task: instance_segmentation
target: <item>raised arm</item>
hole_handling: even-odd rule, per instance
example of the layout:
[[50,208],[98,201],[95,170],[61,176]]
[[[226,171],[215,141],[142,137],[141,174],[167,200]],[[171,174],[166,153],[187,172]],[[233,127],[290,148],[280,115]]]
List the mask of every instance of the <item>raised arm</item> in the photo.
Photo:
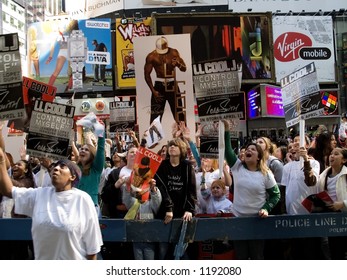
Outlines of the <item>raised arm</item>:
[[225,131],[224,135],[225,139],[225,158],[229,166],[231,167],[236,163],[237,159],[237,157],[235,153],[232,148],[230,140],[230,129],[229,124],[227,120],[222,120],[223,123],[225,127]]
[[5,149],[5,143],[4,138],[2,132],[3,128],[5,124],[5,122],[4,121],[0,121],[0,147],[4,152],[4,157],[6,168],[7,169],[11,168],[10,167],[10,163],[8,157],[6,156]]
[[7,171],[6,164],[7,157],[6,157],[5,153],[1,147],[0,150],[0,192],[1,194],[10,198],[12,198],[12,189],[13,185]]

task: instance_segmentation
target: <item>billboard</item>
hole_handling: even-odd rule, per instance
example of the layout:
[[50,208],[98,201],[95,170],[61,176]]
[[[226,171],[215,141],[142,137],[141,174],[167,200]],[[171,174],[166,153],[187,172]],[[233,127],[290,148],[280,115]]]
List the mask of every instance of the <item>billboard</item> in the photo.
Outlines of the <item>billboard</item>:
[[284,112],[282,96],[281,87],[273,85],[267,84],[260,84],[247,92],[247,99],[248,119],[254,119],[264,117],[273,117],[278,118],[276,117],[284,118],[285,115]]
[[164,129],[164,133],[167,138],[160,139],[167,142],[172,136],[172,126],[176,123],[184,122],[190,129],[193,138],[195,125],[194,102],[193,82],[191,60],[190,38],[189,34],[179,34],[181,35],[153,36],[138,37],[134,38],[134,44],[136,83],[136,94],[137,116],[139,128],[139,134],[142,135],[146,132],[157,117],[160,117],[160,122]]
[[151,18],[117,18],[116,21],[116,48],[117,88],[127,88],[136,86],[135,75],[135,62],[133,42],[134,37],[147,36],[151,35]]
[[335,53],[334,40],[333,21],[331,16],[275,16],[273,19],[274,52],[276,72],[276,82],[279,83],[281,79],[309,63],[314,62],[317,70],[317,75],[319,83],[331,83],[336,81],[335,64]]
[[[73,30],[81,30],[85,38],[87,38],[87,56],[84,62],[83,79],[83,88],[77,90],[82,92],[89,91],[110,91],[113,89],[112,70],[112,56],[111,35],[110,31],[111,27],[111,19],[83,20],[73,20],[61,19],[34,23],[29,26],[27,34],[29,63],[28,68],[29,77],[45,83],[57,87],[57,94],[63,95],[68,92],[72,92],[72,73],[71,64],[68,58],[67,42]],[[98,79],[100,82],[93,82]],[[96,76],[96,68],[98,71]]]
[[192,59],[193,63],[197,63],[211,60],[224,59],[232,60],[234,64],[242,70],[242,83],[269,83],[275,81],[274,63],[273,59],[272,26],[272,17],[271,13],[249,13],[245,14],[225,13],[213,13],[178,14],[161,14],[157,13],[152,15],[153,27],[153,34],[159,35],[176,34],[190,34],[191,40]]

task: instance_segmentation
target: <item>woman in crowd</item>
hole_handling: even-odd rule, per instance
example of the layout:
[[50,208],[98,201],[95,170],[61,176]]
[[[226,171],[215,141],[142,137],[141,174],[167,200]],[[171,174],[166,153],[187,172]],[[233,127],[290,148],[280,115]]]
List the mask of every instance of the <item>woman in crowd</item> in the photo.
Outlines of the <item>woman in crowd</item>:
[[[123,154],[126,156],[126,165],[120,168],[114,169],[109,175],[101,194],[101,198],[107,209],[108,216],[111,218],[124,218],[128,210],[123,202],[122,195],[122,189],[125,184],[127,180],[130,176],[134,166],[137,149],[134,145],[129,145],[128,151]],[[105,245],[105,250],[103,256],[104,259],[133,259],[134,257],[131,243],[107,242]]]
[[163,160],[166,159],[167,155],[167,151],[168,149],[167,145],[163,145],[158,151],[157,154],[161,156]]
[[[347,148],[334,148],[329,157],[329,166],[320,174],[317,186],[320,192],[326,191],[332,200],[332,202],[327,205],[330,209],[330,211],[338,212],[342,211],[347,213],[347,176],[347,169],[346,165],[347,161]],[[336,260],[340,260],[345,259],[345,255],[347,251],[347,236],[338,236],[336,237],[329,237],[328,240],[330,252],[330,258]]]
[[326,131],[324,131],[316,136],[315,139],[315,145],[311,152],[311,154],[314,158],[314,159],[318,161],[320,165],[320,173],[322,173],[329,165],[329,154],[330,156],[332,150],[335,148],[337,143],[335,139],[335,135],[333,133]]
[[70,259],[96,259],[96,254],[99,252],[102,245],[102,238],[98,219],[93,202],[90,197],[91,196],[73,187],[78,183],[80,171],[78,167],[68,160],[61,160],[54,164],[51,173],[53,188],[19,188],[14,186],[6,171],[4,151],[0,148],[0,192],[4,195],[14,199],[16,213],[26,215],[32,218],[32,235],[35,252],[35,259],[43,260]]
[[[232,209],[233,214],[238,217],[253,216],[258,216],[262,218],[268,217],[269,213],[278,202],[280,198],[280,192],[273,174],[266,165],[262,148],[257,143],[251,143],[246,146],[244,161],[239,160],[231,147],[230,138],[230,130],[228,121],[223,120],[225,128],[225,157],[233,175],[234,185],[234,195]],[[234,242],[235,250],[237,259],[264,259],[264,240],[239,240]]]
[[272,172],[273,173],[277,183],[278,184],[281,182],[283,169],[283,162],[280,161],[277,157],[273,156],[274,149],[274,145],[269,138],[265,137],[259,137],[256,141],[257,144],[260,145],[263,151],[264,155],[264,159],[266,163],[266,164]]
[[90,195],[92,199],[97,210],[98,215],[100,218],[101,214],[99,203],[99,190],[100,178],[103,171],[105,160],[105,138],[103,137],[104,131],[99,133],[98,138],[97,147],[90,143],[84,144],[79,150],[78,161],[78,165],[82,172],[82,176],[78,185],[77,184],[77,188],[86,192]]
[[[187,146],[184,141],[179,138],[171,140],[168,144],[168,159],[163,160],[154,178],[156,180],[156,184],[162,195],[162,203],[156,218],[163,219],[165,224],[170,223],[175,218],[181,218],[185,221],[191,221],[193,216],[195,215],[196,193],[196,185],[194,169],[190,162],[186,160],[187,150]],[[169,243],[159,243],[159,259],[173,258],[173,248],[169,248]]]
[[287,162],[286,156],[287,154],[287,146],[281,145],[277,147],[274,151],[273,155],[277,158],[284,164],[288,163]]

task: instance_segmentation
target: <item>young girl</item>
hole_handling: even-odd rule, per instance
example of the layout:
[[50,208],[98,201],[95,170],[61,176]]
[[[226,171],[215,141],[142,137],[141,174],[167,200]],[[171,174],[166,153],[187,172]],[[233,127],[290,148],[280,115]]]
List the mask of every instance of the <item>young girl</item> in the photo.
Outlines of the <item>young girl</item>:
[[232,202],[226,197],[227,191],[226,186],[223,180],[218,179],[212,182],[211,188],[206,188],[206,185],[203,185],[201,189],[201,195],[202,199],[200,200],[200,204],[205,211],[204,212],[208,214],[231,213],[231,208]]
[[[143,220],[150,219],[154,219],[156,214],[159,209],[162,199],[161,194],[159,190],[155,185],[155,180],[151,179],[150,184],[150,195],[149,199],[143,202],[141,199],[142,195],[136,191],[129,190],[126,185],[123,184],[122,189],[122,200],[126,207],[129,211],[125,217],[127,219]],[[155,260],[155,254],[156,244],[152,242],[133,242],[133,248],[134,256],[135,260]],[[127,217],[128,213],[132,213],[133,217]]]

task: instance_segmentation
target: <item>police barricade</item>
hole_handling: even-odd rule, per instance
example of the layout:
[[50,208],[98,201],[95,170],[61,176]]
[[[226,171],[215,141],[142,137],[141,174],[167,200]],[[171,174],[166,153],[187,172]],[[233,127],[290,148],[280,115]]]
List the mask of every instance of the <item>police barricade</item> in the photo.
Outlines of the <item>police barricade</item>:
[[[223,260],[223,259],[227,260],[236,259],[232,240],[225,236],[224,240],[213,240],[213,239],[195,242],[197,246],[197,254],[196,258],[203,260]],[[234,217],[233,213],[221,213],[219,214],[199,214],[195,217],[207,219],[212,219],[220,217]]]
[[[190,243],[199,241],[216,240],[224,241],[227,240],[278,239],[285,239],[311,237],[347,236],[347,213],[315,213],[307,215],[286,215],[270,216],[264,219],[257,217],[233,217],[195,218],[188,223],[184,241]],[[138,221],[134,220],[112,219],[100,219],[100,225],[104,241],[117,242],[178,242],[181,234],[182,223],[182,219],[175,219],[166,226],[162,220],[144,220]],[[0,220],[0,240],[31,240],[31,218],[24,218],[6,219],[4,218]]]

